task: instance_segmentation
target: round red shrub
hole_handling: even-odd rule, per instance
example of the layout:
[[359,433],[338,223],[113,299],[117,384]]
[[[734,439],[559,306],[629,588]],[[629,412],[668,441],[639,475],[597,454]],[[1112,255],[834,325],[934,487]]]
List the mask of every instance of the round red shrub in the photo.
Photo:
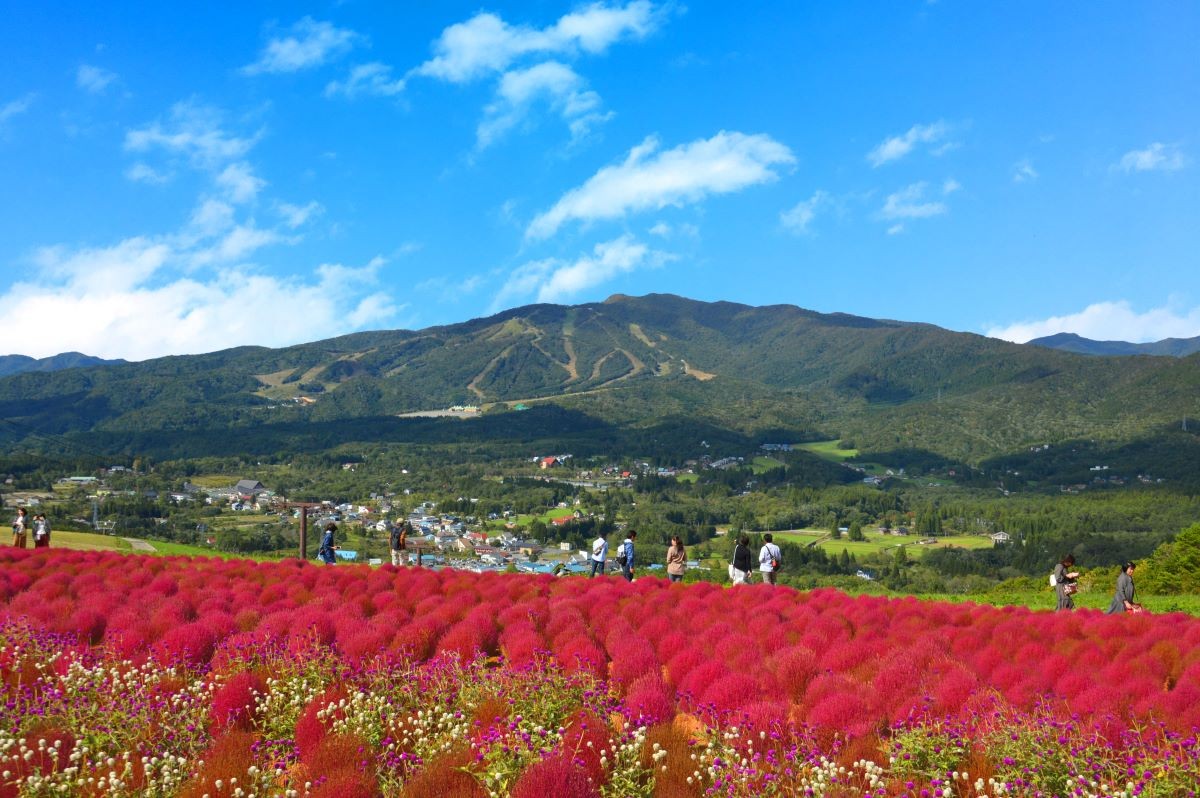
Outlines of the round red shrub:
[[600,794],[598,785],[588,777],[587,772],[562,755],[558,754],[549,756],[527,768],[513,785],[510,795],[514,798],[547,798],[552,795],[561,798],[599,798]]

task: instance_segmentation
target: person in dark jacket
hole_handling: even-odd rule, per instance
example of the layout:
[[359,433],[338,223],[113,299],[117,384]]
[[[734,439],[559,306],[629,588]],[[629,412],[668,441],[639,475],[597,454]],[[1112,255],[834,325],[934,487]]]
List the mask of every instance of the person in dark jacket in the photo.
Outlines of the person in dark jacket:
[[390,533],[391,561],[393,566],[400,566],[407,565],[407,538],[411,527],[407,520],[391,526]]
[[731,579],[734,585],[743,584],[749,584],[753,568],[752,555],[749,545],[749,537],[743,534],[736,542],[730,570]]
[[333,544],[334,537],[337,527],[335,523],[329,522],[325,528],[317,554],[318,558],[326,564],[335,564],[335,552],[339,547]]
[[1073,568],[1075,561],[1073,555],[1068,554],[1056,565],[1053,571],[1057,601],[1056,611],[1074,609],[1073,595],[1076,591],[1076,581],[1080,575]]
[[623,561],[620,562],[622,573],[625,579],[631,583],[634,579],[633,573],[635,557],[635,543],[637,536],[636,531],[630,531],[621,545],[619,561],[623,556]]
[[1115,614],[1125,612],[1142,612],[1142,607],[1134,602],[1135,590],[1133,576],[1136,565],[1132,562],[1128,562],[1123,565],[1117,580],[1115,594],[1112,602],[1106,612],[1108,614]]

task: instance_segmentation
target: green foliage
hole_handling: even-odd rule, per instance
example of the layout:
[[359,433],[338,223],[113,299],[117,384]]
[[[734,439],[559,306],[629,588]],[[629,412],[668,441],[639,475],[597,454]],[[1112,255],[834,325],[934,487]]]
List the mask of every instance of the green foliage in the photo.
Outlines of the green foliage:
[[1173,541],[1161,545],[1139,567],[1136,573],[1138,591],[1153,594],[1200,594],[1200,522],[1180,532]]

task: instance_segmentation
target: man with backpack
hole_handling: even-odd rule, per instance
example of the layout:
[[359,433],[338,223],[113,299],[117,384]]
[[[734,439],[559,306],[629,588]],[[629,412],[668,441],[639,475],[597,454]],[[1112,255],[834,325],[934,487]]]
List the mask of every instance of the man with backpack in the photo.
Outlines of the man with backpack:
[[589,578],[594,577],[598,571],[603,576],[605,572],[605,567],[607,556],[608,546],[606,538],[600,533],[592,545],[592,551],[590,559],[591,563],[591,572]]
[[764,543],[759,553],[760,570],[763,583],[773,585],[777,583],[777,573],[781,565],[782,556],[780,548],[773,542],[773,536],[768,533],[763,536]]

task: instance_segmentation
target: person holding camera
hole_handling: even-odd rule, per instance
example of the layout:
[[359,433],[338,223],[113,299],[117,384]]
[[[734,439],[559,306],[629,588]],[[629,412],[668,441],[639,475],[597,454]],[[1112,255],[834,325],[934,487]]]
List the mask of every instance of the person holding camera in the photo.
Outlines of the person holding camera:
[[1077,580],[1080,574],[1073,570],[1075,560],[1073,554],[1066,554],[1053,569],[1054,582],[1057,599],[1056,611],[1075,609],[1073,596],[1077,591]]

